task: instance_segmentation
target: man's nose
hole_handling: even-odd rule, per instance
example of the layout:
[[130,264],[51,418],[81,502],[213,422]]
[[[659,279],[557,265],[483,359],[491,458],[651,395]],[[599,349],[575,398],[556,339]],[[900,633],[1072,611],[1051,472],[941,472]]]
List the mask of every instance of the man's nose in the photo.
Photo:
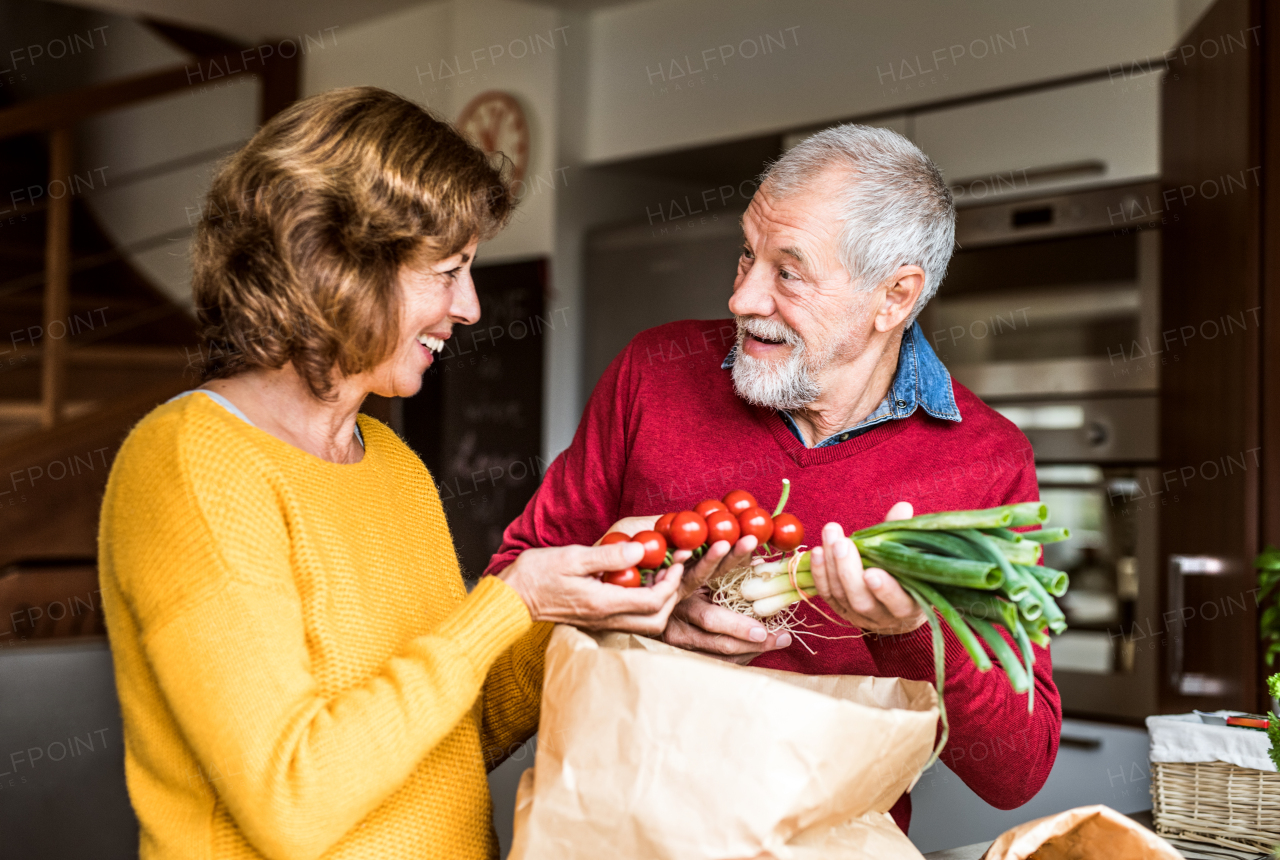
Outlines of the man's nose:
[[728,304],[730,312],[739,316],[755,316],[763,318],[773,315],[776,309],[772,293],[772,286],[763,265],[757,263],[738,278]]

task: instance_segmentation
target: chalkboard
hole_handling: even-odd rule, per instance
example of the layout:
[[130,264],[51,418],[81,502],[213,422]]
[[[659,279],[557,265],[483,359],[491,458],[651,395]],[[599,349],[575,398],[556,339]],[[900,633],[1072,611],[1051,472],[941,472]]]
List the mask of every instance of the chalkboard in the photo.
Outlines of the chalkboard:
[[546,260],[473,268],[482,316],[475,326],[459,326],[424,377],[423,390],[403,403],[404,436],[429,468],[436,483],[466,578],[479,577],[500,545],[504,528],[522,512],[548,466],[542,458],[543,357],[547,331],[565,322],[545,310]]

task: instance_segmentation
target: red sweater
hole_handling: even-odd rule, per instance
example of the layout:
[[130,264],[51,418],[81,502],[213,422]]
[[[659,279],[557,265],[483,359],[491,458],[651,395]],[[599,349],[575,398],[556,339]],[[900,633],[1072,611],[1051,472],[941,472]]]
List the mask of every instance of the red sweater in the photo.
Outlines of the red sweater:
[[[793,483],[787,510],[799,517],[809,535],[816,535],[827,521],[839,522],[847,533],[882,521],[892,503],[910,500],[917,514],[1038,500],[1038,491],[1031,448],[1023,433],[957,382],[951,381],[962,421],[937,420],[919,409],[907,418],[890,421],[848,441],[819,449],[805,449],[774,411],[751,406],[734,394],[730,372],[720,366],[734,339],[732,321],[681,321],[643,332],[614,360],[595,387],[571,446],[554,461],[522,515],[505,530],[503,545],[486,572],[498,572],[528,547],[593,543],[619,517],[683,510],[733,489],[747,489],[769,510],[777,503],[783,476]],[[952,734],[941,758],[986,802],[1006,810],[1030,800],[1044,783],[1056,758],[1062,711],[1047,649],[1035,648],[1035,709],[1028,715],[1026,695],[1015,695],[1003,672],[978,673],[958,640],[946,629],[946,704]],[[829,640],[805,636],[812,653],[799,643],[758,657],[753,665],[812,674],[873,675],[935,681],[929,625],[908,635]],[[849,635],[806,606],[801,619],[823,637]],[[904,794],[891,813],[905,833],[910,819],[910,798]]]

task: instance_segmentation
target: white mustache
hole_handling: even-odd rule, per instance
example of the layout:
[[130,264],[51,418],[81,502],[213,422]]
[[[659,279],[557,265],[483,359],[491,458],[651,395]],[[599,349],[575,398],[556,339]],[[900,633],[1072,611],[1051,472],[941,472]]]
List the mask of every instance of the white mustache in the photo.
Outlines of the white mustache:
[[760,339],[784,342],[792,346],[801,347],[805,346],[803,340],[794,329],[779,320],[738,316],[736,321],[740,335],[749,334]]

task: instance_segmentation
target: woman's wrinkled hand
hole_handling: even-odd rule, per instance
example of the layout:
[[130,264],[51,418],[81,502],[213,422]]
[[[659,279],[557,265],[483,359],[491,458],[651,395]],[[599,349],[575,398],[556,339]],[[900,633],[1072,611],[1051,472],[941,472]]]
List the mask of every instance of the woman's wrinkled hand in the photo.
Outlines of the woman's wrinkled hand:
[[586,629],[603,629],[657,636],[663,632],[673,609],[681,597],[682,564],[674,564],[660,573],[651,587],[626,588],[600,582],[594,574],[625,569],[639,564],[644,552],[642,545],[633,541],[593,547],[577,546],[529,549],[521,553],[514,562],[498,575],[521,596],[534,620],[569,624]]

